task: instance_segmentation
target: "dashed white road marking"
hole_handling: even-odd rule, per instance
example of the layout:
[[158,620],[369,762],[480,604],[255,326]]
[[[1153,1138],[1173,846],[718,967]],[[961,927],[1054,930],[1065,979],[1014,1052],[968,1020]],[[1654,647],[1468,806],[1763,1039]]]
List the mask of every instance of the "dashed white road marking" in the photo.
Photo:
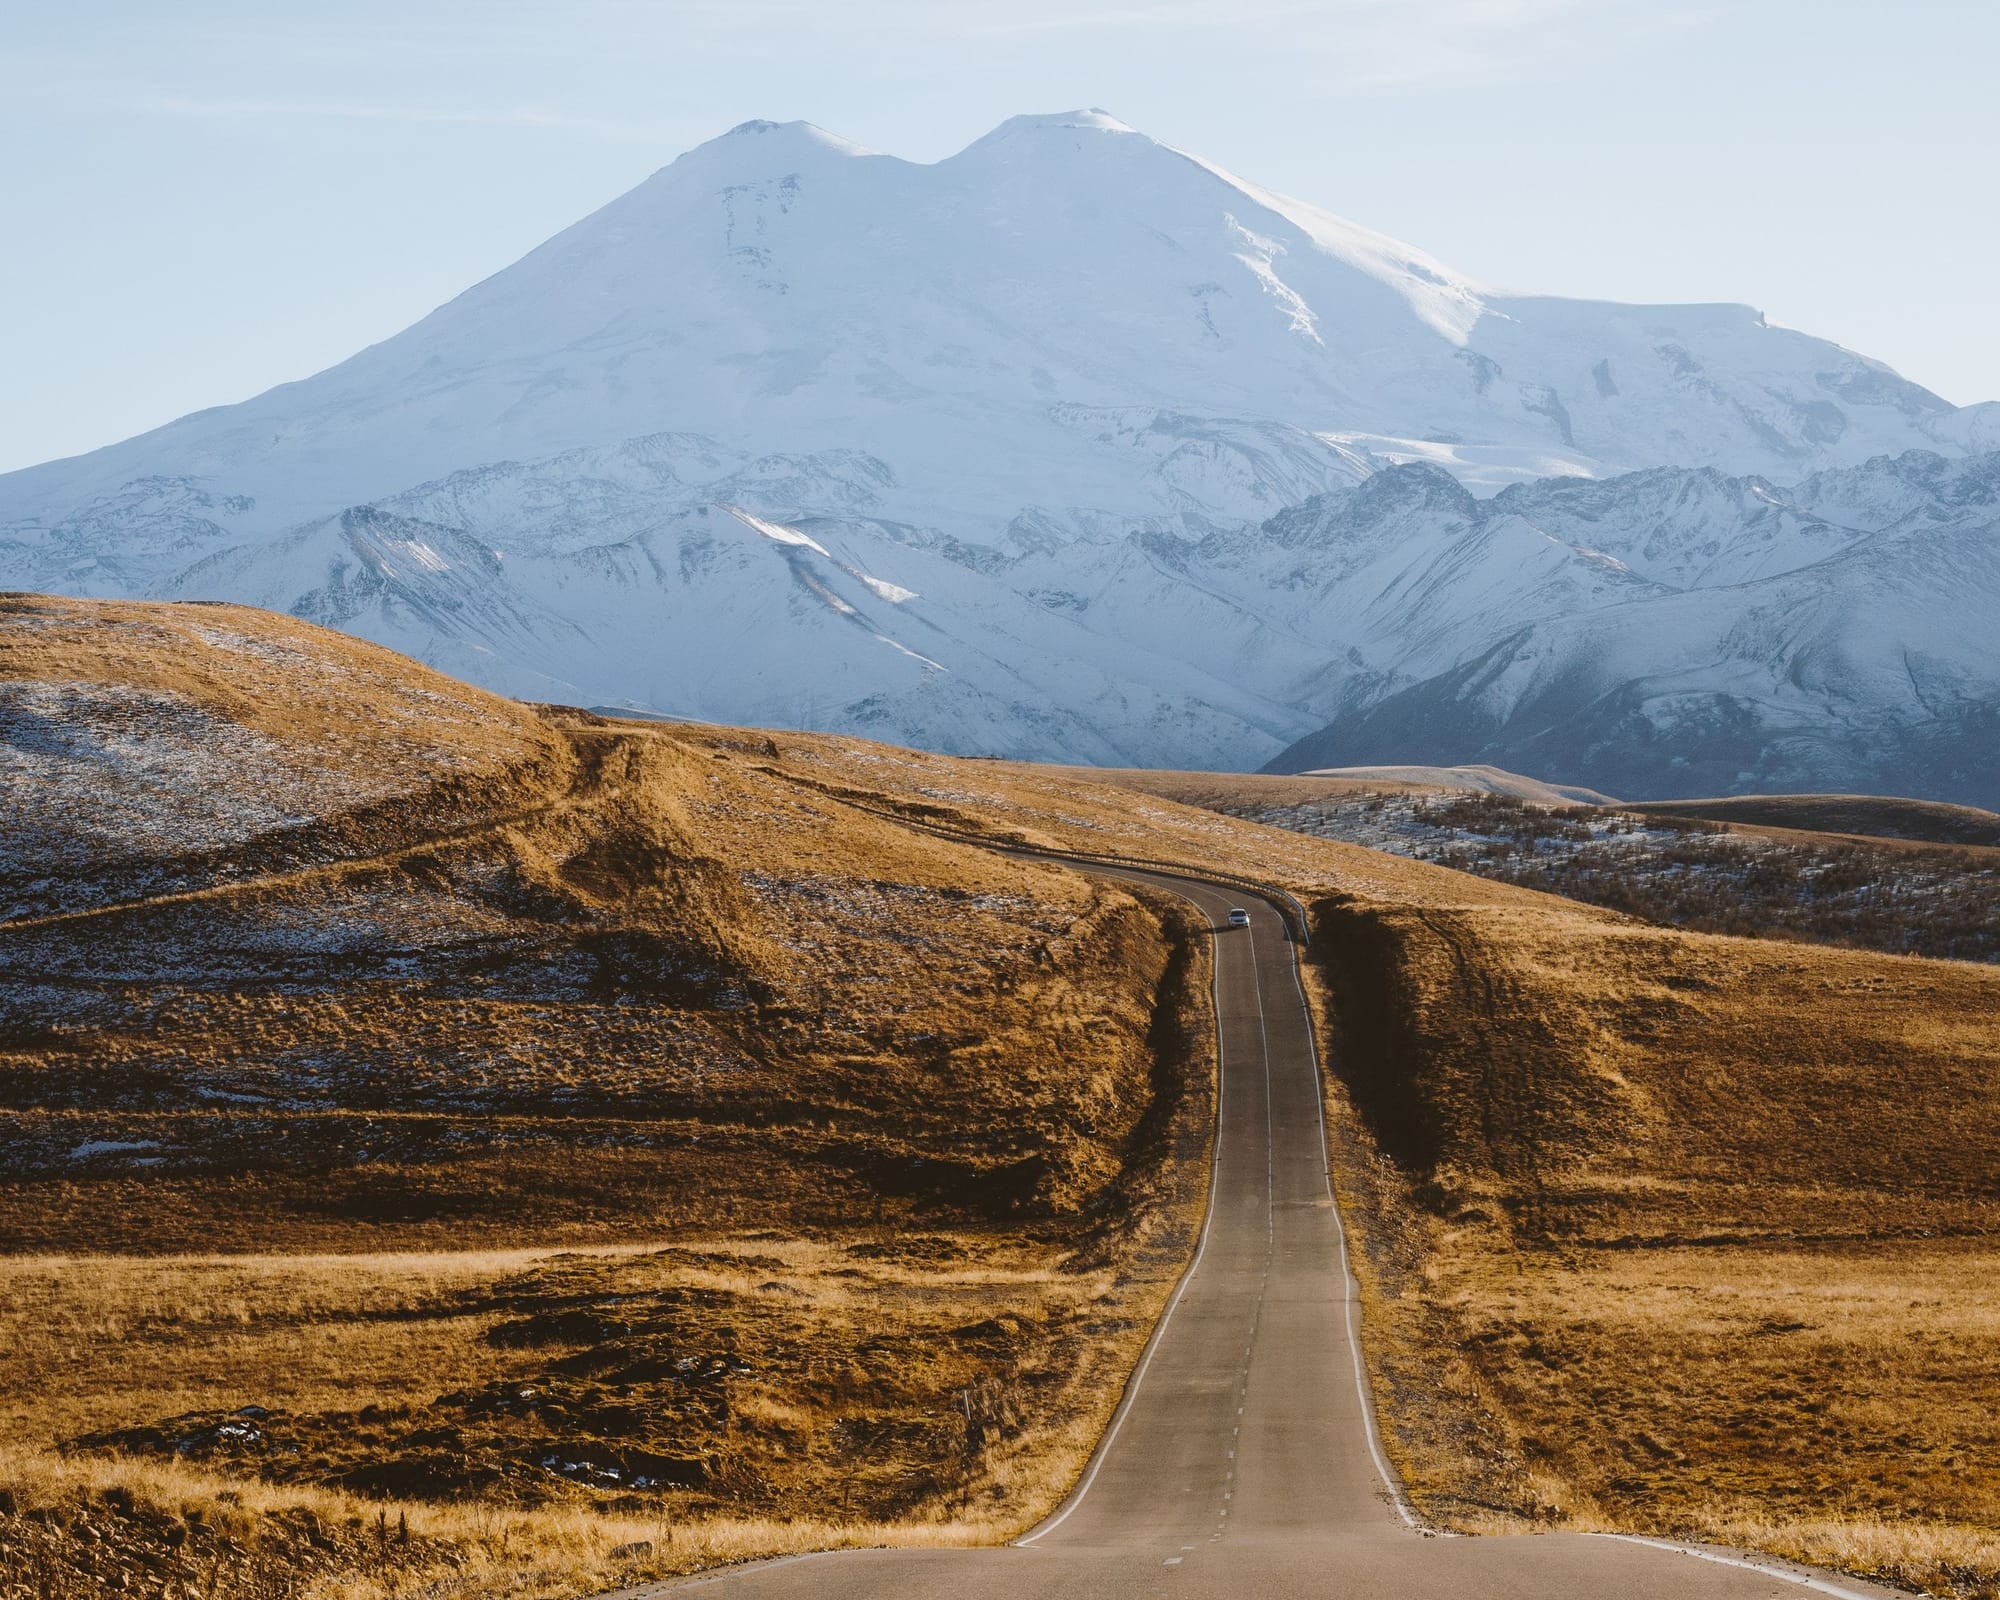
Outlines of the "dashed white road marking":
[[[1208,1200],[1196,1252],[1150,1338],[1112,1422],[1094,1454],[1088,1470],[1075,1492],[1055,1515],[1014,1542],[1017,1547],[1029,1547],[1065,1522],[1085,1500],[1137,1399],[1146,1376],[1178,1308],[1196,1278],[1209,1245],[1221,1183],[1219,1160],[1227,1058],[1221,1043],[1222,999],[1220,989],[1222,965],[1218,960],[1212,964],[1211,993],[1217,1033],[1217,1078],[1215,1096],[1215,1116]],[[1261,1020],[1262,998],[1260,983],[1255,985]]]

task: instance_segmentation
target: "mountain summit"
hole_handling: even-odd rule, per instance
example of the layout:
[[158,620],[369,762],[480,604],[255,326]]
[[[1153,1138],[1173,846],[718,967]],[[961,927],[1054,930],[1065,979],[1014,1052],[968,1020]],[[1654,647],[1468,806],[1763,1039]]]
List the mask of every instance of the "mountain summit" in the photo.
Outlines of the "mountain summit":
[[[1123,761],[1253,764],[1356,705],[1357,684],[1409,684],[1398,650],[1327,631],[1367,597],[1342,593],[1319,619],[1252,592],[1217,604],[1190,556],[1399,463],[1433,466],[1479,495],[1544,478],[1680,467],[1781,484],[1913,449],[1948,460],[2000,445],[2000,406],[1956,409],[1882,365],[1730,305],[1647,307],[1501,294],[1396,241],[1246,181],[1094,110],[1014,118],[948,159],[925,165],[866,151],[807,123],[748,122],[701,146],[403,332],[318,375],[90,454],[0,478],[0,582],[62,591],[241,598],[340,624],[497,688],[742,720],[817,721],[952,747]],[[1579,596],[1625,581],[1553,536],[1519,547],[1524,572],[1556,565]],[[1115,585],[1143,569],[1164,586],[1113,626]]]
[[48,502],[160,471],[220,477],[284,521],[497,460],[524,460],[655,432],[701,432],[750,450],[860,448],[889,461],[905,482],[935,481],[960,522],[1002,527],[1025,504],[1080,498],[1134,509],[1120,467],[1050,407],[1148,407],[1276,422],[1384,458],[1421,455],[1484,487],[1559,470],[1591,474],[1673,463],[1788,476],[1911,446],[1963,446],[1976,421],[1871,361],[1730,306],[1640,307],[1496,294],[1410,247],[1249,183],[1093,110],[1013,118],[954,156],[929,166],[871,153],[807,123],[748,122],[698,148],[408,329],[321,374],[3,486]]

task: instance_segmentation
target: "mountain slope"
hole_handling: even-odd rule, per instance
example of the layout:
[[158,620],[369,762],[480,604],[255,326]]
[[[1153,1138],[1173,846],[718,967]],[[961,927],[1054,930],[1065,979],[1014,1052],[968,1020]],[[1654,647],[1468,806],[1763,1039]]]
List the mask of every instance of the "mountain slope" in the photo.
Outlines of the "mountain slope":
[[[1406,246],[1164,146],[1097,111],[1014,119],[951,158],[928,166],[863,151],[805,124],[750,123],[697,149],[406,330],[323,373],[90,454],[0,477],[0,583],[74,594],[242,599],[335,624],[509,692],[727,719],[862,730],[939,748],[1097,761],[1253,766],[1357,706],[1456,666],[1503,611],[1518,625],[1699,585],[1776,577],[1849,547],[1857,526],[1831,502],[1772,511],[1758,487],[1921,449],[1940,461],[2000,444],[2000,407],[1955,409],[1876,363],[1733,306],[1636,307],[1497,293]],[[1482,493],[1513,485],[1501,520],[1442,475],[1379,492],[1424,504],[1367,511],[1372,544],[1328,550],[1310,520],[1271,521],[1404,462],[1429,466]],[[1686,523],[1684,469],[1710,472],[1696,496],[1706,534],[1666,561],[1644,555],[1670,499]],[[1664,476],[1568,491],[1549,474],[1602,476],[1633,468]],[[1456,520],[1458,543],[1406,536],[1430,514]]]
[[[1886,368],[1732,306],[1642,307],[1494,294],[1411,248],[1231,176],[1093,112],[1014,119],[952,158],[929,167],[864,152],[805,124],[749,123],[694,151],[412,327],[326,372],[235,406],[201,413],[107,451],[19,474],[8,499],[47,507],[159,472],[210,477],[258,500],[245,526],[266,527],[489,461],[530,459],[646,433],[688,429],[761,450],[869,449],[889,460],[908,499],[999,527],[1027,502],[1089,503],[1134,475],[1118,451],[1073,438],[1074,407],[1179,410],[1205,417],[1263,417],[1368,443],[1417,440],[1497,477],[1670,463],[1782,472],[1954,439],[1954,409]],[[1032,439],[1052,457],[1030,467],[1011,448]]]
[[[1569,614],[1522,617],[1519,627],[1486,637],[1447,668],[1354,706],[1271,763],[1273,771],[1398,760],[1480,760],[1620,793],[1659,796],[1758,791],[1904,792],[1985,805],[2000,795],[2000,656],[1990,624],[2000,604],[2000,455],[1954,463],[1915,455],[1809,480],[1792,494],[1745,484],[1766,503],[1754,519],[1836,553],[1762,580],[1690,587]],[[1657,566],[1687,571],[1707,560],[1712,545],[1707,476],[1689,478],[1681,523],[1626,521]],[[1497,519],[1534,497],[1511,490],[1488,504]],[[1736,552],[1758,560],[1757,540],[1728,525]],[[1656,474],[1635,485],[1639,502],[1657,500]],[[1858,520],[1840,527],[1818,518],[1821,507]],[[1540,492],[1543,499],[1579,499],[1565,486]],[[1586,488],[1587,498],[1631,482]]]

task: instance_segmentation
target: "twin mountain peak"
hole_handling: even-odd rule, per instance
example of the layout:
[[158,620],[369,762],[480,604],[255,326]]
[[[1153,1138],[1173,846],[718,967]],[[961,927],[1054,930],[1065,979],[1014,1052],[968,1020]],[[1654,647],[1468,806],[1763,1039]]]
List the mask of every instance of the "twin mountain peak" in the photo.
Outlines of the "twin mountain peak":
[[500,691],[727,721],[840,729],[951,751],[1175,767],[1487,761],[1630,796],[1777,788],[1891,788],[1992,805],[2000,796],[2000,656],[1989,622],[2000,610],[2000,405],[1956,408],[1880,364],[1732,305],[1637,306],[1497,292],[1411,248],[1086,111],[1012,119],[954,156],[928,165],[871,153],[804,123],[748,122],[695,150],[403,332],[322,373],[83,456],[0,477],[0,585],[71,593],[245,600],[333,623]]

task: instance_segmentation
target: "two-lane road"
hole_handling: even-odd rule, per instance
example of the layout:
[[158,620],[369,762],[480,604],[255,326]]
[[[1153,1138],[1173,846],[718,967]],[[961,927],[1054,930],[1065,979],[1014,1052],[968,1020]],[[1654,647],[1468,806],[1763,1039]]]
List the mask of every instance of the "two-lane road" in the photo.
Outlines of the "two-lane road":
[[[1124,1401],[1076,1488],[1048,1519],[1006,1549],[857,1550],[768,1563],[628,1592],[637,1597],[700,1584],[734,1600],[868,1600],[874,1597],[1187,1597],[1392,1596],[1402,1600],[1716,1597],[1798,1596],[1801,1581],[1834,1595],[1887,1595],[1862,1584],[1745,1568],[1629,1542],[1575,1535],[1473,1539],[1423,1535],[1391,1486],[1375,1436],[1355,1340],[1358,1311],[1329,1180],[1318,1066],[1285,923],[1269,904],[1194,880],[1093,868],[1172,890],[1195,902],[1217,928],[1215,988],[1222,1066],[1211,1203],[1196,1256],[1135,1372]],[[1251,911],[1250,927],[1226,926],[1232,904]]]

